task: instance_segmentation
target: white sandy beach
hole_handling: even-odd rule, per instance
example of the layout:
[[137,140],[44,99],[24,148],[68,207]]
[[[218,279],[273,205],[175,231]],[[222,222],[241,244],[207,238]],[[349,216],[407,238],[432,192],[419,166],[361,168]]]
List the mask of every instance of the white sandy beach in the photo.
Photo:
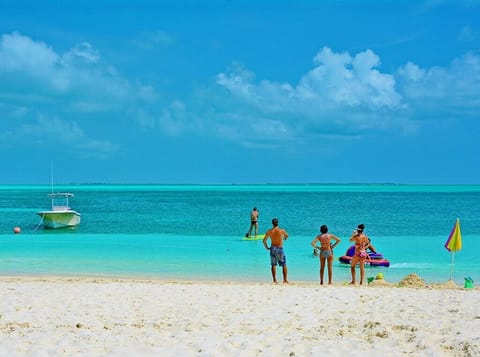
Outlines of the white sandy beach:
[[311,283],[272,284],[260,283],[184,282],[103,278],[29,277],[0,277],[0,356],[44,356],[67,355],[106,356],[322,356],[480,356],[480,289],[387,286],[383,284],[364,286],[322,286]]

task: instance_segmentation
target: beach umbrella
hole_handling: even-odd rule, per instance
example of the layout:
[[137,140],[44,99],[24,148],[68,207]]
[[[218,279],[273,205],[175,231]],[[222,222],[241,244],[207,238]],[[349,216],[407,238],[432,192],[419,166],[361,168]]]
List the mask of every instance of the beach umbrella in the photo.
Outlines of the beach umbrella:
[[451,253],[451,263],[450,276],[450,280],[452,280],[454,265],[454,256],[455,252],[460,251],[462,247],[462,239],[461,235],[459,219],[457,218],[456,222],[445,244],[445,248]]

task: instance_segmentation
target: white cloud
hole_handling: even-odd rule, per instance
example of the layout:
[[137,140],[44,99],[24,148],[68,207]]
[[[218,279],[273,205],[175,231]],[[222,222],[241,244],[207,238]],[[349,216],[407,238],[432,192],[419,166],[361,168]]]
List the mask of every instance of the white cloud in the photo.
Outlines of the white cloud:
[[42,138],[47,141],[52,138],[57,137],[59,138],[61,142],[68,143],[80,141],[84,136],[84,132],[80,128],[76,122],[70,122],[58,119],[59,118],[50,118],[40,115],[35,123],[31,124],[22,124],[23,132],[32,137]]
[[99,63],[100,59],[99,52],[95,49],[87,42],[83,42],[70,50],[62,56],[62,60],[66,66],[74,65],[79,63],[94,64]]
[[234,94],[247,100],[255,100],[256,97],[254,84],[252,83],[255,78],[254,73],[245,69],[238,63],[234,63],[231,68],[228,74],[221,73],[217,75],[217,83],[223,86],[229,90]]
[[253,103],[267,111],[287,111],[305,115],[311,115],[310,111],[312,107],[320,111],[344,106],[374,109],[385,107],[392,108],[401,106],[400,96],[395,90],[395,81],[392,75],[382,73],[376,69],[380,64],[379,58],[370,50],[360,53],[353,57],[346,53],[337,54],[325,47],[314,58],[315,67],[304,75],[295,87],[287,83],[277,83],[265,80],[256,85],[253,81],[255,77],[253,73],[237,66],[234,70],[227,74],[221,72],[217,77],[217,83],[229,90],[231,94],[246,101]]
[[36,42],[28,37],[23,36],[15,32],[11,34],[2,35],[0,42],[0,71],[5,72],[18,72],[23,71],[35,75],[39,74],[38,69],[53,71],[55,66],[59,60],[59,56],[48,46],[42,42]]
[[[83,118],[115,117],[132,118],[144,129],[161,131],[167,135],[176,136],[191,134],[216,136],[226,140],[240,141],[247,146],[255,145],[261,140],[263,146],[274,147],[277,142],[286,143],[303,138],[327,137],[334,133],[340,137],[354,137],[366,132],[381,130],[394,130],[409,133],[419,130],[423,119],[435,116],[440,119],[462,111],[469,118],[479,111],[480,75],[480,58],[474,54],[467,54],[452,61],[451,66],[423,68],[411,61],[392,73],[381,71],[381,58],[370,49],[353,54],[346,52],[336,52],[325,46],[313,58],[312,67],[292,83],[276,81],[271,78],[258,78],[253,71],[236,62],[226,71],[217,75],[214,87],[196,91],[202,96],[196,103],[187,99],[173,100],[166,108],[158,105],[159,97],[152,85],[147,85],[125,78],[113,67],[102,62],[100,52],[87,42],[74,46],[64,53],[57,53],[48,45],[17,33],[3,35],[0,39],[0,99],[12,108],[18,108],[17,117],[23,120],[22,133],[38,140],[44,140],[38,133],[51,137],[64,132],[75,147],[86,151],[90,149],[107,154],[116,150],[115,146],[105,141],[90,139],[82,129]],[[60,114],[53,115],[52,107],[62,113],[78,115],[67,120]],[[161,44],[164,35],[159,31],[154,38]],[[31,112],[44,113],[32,121]],[[41,118],[56,118],[44,123]],[[13,111],[5,111],[8,115],[13,119]]]
[[[115,68],[102,63],[100,53],[88,41],[76,45],[64,53],[58,53],[44,42],[36,41],[17,32],[0,36],[0,99],[5,101],[9,106],[23,108],[15,113],[11,111],[2,113],[5,118],[13,118],[23,113],[22,121],[9,120],[10,126],[4,128],[5,131],[17,131],[36,142],[46,143],[45,138],[60,144],[69,143],[65,147],[82,155],[88,155],[90,149],[93,156],[103,157],[117,150],[116,146],[106,141],[89,138],[82,128],[92,119],[101,120],[105,117],[112,118],[111,112],[120,113],[122,117],[128,117],[128,113],[144,103],[156,100],[156,94],[153,87],[137,82],[132,82],[121,76]],[[38,117],[26,116],[25,113],[38,113]],[[22,125],[20,130],[13,125]]]
[[[27,97],[31,93],[51,98],[61,98],[61,103],[70,106],[74,106],[77,99],[81,104],[76,108],[85,108],[90,111],[94,108],[101,110],[118,110],[124,107],[129,102],[154,96],[152,88],[145,87],[138,83],[131,83],[126,79],[121,77],[114,68],[103,64],[98,50],[92,47],[87,41],[75,46],[63,54],[56,53],[53,49],[42,42],[35,41],[28,37],[15,32],[11,34],[3,34],[0,40],[0,72],[12,77],[6,77],[4,85],[8,88],[8,80],[14,81],[16,85],[11,86]],[[19,88],[19,83],[25,84]],[[104,104],[108,102],[108,107]]]
[[26,123],[21,125],[21,134],[28,139],[31,144],[44,146],[53,145],[57,146],[59,150],[66,152],[72,152],[83,157],[90,157],[105,158],[109,156],[117,150],[117,146],[107,141],[95,140],[90,139],[75,121],[68,121],[53,117],[47,117],[43,115],[39,115],[33,123]]
[[161,110],[160,114],[155,114],[140,108],[135,113],[136,120],[143,129],[148,130],[155,130],[157,129],[169,136],[179,136],[183,134],[187,131],[192,131],[194,125],[191,120],[189,123],[188,119],[194,117],[191,113],[187,113],[186,105],[182,101],[176,100],[171,103],[168,106]]
[[[231,96],[240,102],[236,108],[244,114],[249,113],[250,122],[247,118],[243,124],[255,133],[257,127],[271,127],[271,122],[275,121],[275,127],[282,128],[282,133],[278,133],[283,139],[312,134],[316,131],[321,132],[332,131],[333,127],[350,135],[352,126],[366,130],[380,126],[385,127],[383,116],[384,111],[402,110],[403,105],[401,96],[395,89],[395,77],[391,74],[379,72],[380,59],[373,51],[367,50],[352,56],[347,53],[335,53],[325,46],[314,58],[314,67],[299,79],[298,84],[294,85],[266,80],[262,80],[256,83],[254,73],[237,65],[227,73],[217,74],[217,84],[226,89]],[[225,115],[223,120],[227,121],[232,118]],[[256,117],[250,108],[257,112]]]
[[399,69],[398,73],[402,76],[403,76],[409,81],[415,82],[421,80],[425,75],[425,70],[424,70],[420,68],[415,64],[409,61],[406,65]]
[[448,117],[454,114],[462,112],[466,118],[472,118],[476,116],[467,114],[477,112],[480,108],[480,57],[473,54],[467,54],[459,58],[454,59],[449,67],[434,67],[423,69],[412,63],[408,63],[399,69],[398,76],[401,87],[405,100],[420,113],[428,113],[434,109],[436,114],[437,118]]
[[400,96],[395,90],[395,81],[392,75],[382,73],[376,69],[380,66],[379,57],[369,50],[359,53],[352,58],[348,53],[336,54],[325,46],[315,57],[314,61],[316,66],[302,78],[297,88],[301,102],[309,102],[310,97],[317,102],[332,108],[345,105],[351,107],[363,107],[373,109],[385,107],[390,108],[398,107],[400,103]]
[[[374,130],[394,130],[410,135],[420,130],[422,121],[432,119],[452,118],[456,114],[462,114],[462,118],[474,118],[480,107],[480,58],[476,55],[470,54],[454,59],[449,67],[438,67],[422,68],[410,61],[393,73],[380,72],[381,59],[372,50],[366,50],[353,55],[346,53],[336,53],[325,46],[314,58],[314,66],[300,78],[297,85],[266,80],[257,81],[254,73],[237,65],[228,72],[217,74],[216,83],[227,92],[230,99],[237,101],[230,104],[236,114],[228,113],[218,114],[224,133],[228,124],[245,134],[250,132],[259,134],[271,125],[273,121],[284,130],[283,139],[325,135],[332,132],[347,136],[355,135]],[[238,117],[244,118],[240,128]]]
[[325,48],[313,58],[316,66],[302,77],[296,87],[286,83],[278,83],[267,81],[261,81],[257,86],[253,81],[254,75],[245,70],[231,72],[228,74],[222,73],[217,76],[217,83],[226,88],[234,95],[247,101],[253,102],[266,110],[274,109],[291,111],[301,114],[309,114],[312,105],[317,110],[327,109],[344,106],[353,107],[361,107],[373,109],[384,107],[393,108],[400,106],[400,96],[395,90],[395,81],[392,75],[383,74],[376,69],[380,63],[378,57],[370,50],[360,53],[353,57],[346,53],[340,54],[334,54],[329,48]]

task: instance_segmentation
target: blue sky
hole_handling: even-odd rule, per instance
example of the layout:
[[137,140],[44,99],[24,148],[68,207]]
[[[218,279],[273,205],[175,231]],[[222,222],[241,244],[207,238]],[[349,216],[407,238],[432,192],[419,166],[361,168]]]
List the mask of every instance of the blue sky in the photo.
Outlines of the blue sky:
[[479,147],[480,121],[480,0],[440,1],[220,1],[0,1],[0,184],[50,183],[50,161],[58,183],[436,183],[480,183]]

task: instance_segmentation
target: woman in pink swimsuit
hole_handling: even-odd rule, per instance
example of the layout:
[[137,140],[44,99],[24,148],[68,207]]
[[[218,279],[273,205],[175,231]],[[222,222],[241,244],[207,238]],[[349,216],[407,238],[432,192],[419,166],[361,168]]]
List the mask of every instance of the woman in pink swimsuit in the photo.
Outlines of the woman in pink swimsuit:
[[349,284],[354,285],[356,281],[356,273],[355,268],[358,263],[360,267],[360,285],[362,285],[364,280],[365,273],[365,269],[364,267],[366,258],[369,256],[366,250],[370,245],[370,240],[367,236],[363,234],[364,226],[365,225],[361,224],[354,231],[352,236],[349,241],[354,242],[355,246],[355,252],[350,262],[351,268],[352,282]]

